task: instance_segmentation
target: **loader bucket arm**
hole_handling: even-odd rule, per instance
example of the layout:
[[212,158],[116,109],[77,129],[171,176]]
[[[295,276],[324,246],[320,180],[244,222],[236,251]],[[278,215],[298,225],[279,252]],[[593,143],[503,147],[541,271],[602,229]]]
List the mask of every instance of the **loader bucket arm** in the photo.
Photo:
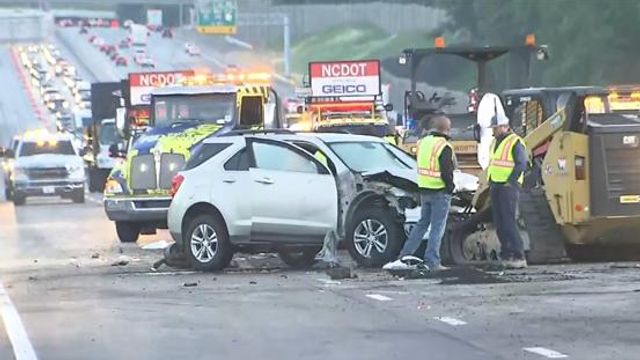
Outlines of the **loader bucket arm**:
[[576,94],[571,93],[570,94],[562,95],[558,100],[558,110],[535,129],[527,134],[524,138],[525,145],[530,159],[533,157],[533,151],[540,146],[544,144],[557,132],[566,128],[567,127],[568,119],[572,119],[576,112],[578,103]]

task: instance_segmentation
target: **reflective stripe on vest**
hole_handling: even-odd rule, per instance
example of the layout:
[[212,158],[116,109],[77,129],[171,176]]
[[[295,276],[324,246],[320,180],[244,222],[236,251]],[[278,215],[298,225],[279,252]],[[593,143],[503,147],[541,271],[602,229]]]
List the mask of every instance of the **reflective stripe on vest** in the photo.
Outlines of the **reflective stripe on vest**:
[[[496,147],[495,144],[495,139],[492,145],[493,151],[491,154],[491,159],[488,171],[489,180],[495,183],[506,183],[514,169],[515,163],[513,156],[513,150],[517,143],[519,142],[523,144],[522,140],[518,135],[511,133]],[[523,179],[522,174],[518,180],[522,185]]]
[[420,188],[436,190],[445,189],[445,184],[441,177],[439,157],[446,146],[452,147],[444,138],[430,135],[421,140],[418,144],[417,158],[418,172],[418,184]]

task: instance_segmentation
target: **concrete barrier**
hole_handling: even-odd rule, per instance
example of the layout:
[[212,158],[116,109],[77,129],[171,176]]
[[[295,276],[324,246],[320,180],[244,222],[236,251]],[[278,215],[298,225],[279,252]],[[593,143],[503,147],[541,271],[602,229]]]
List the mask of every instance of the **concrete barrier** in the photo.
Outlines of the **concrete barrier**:
[[84,67],[94,80],[98,82],[103,82],[120,81],[120,77],[107,57],[103,56],[98,49],[97,49],[82,37],[77,34],[77,29],[70,28],[68,29],[56,29],[55,32],[57,38],[63,46],[65,46],[75,57],[82,67]]

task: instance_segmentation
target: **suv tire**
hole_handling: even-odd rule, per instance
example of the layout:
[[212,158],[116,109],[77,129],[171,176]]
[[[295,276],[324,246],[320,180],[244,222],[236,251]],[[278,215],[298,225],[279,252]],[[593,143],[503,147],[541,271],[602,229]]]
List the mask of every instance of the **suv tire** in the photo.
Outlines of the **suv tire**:
[[192,219],[189,223],[183,239],[185,252],[193,268],[200,271],[218,271],[223,269],[228,266],[233,256],[233,249],[231,245],[223,222],[218,217],[208,214],[203,214]]
[[14,206],[20,206],[25,205],[26,201],[26,196],[20,194],[14,193],[12,199]]
[[85,203],[85,196],[84,187],[73,191],[72,198],[72,199],[74,203]]
[[116,231],[120,242],[127,243],[135,243],[140,235],[141,227],[137,223],[120,221],[115,221]]
[[[353,217],[347,227],[346,239],[346,247],[352,257],[360,266],[367,267],[379,267],[388,262],[395,260],[405,241],[405,235],[403,229],[400,224],[396,221],[395,216],[390,210],[378,207],[359,209]],[[368,246],[369,256],[365,256]]]

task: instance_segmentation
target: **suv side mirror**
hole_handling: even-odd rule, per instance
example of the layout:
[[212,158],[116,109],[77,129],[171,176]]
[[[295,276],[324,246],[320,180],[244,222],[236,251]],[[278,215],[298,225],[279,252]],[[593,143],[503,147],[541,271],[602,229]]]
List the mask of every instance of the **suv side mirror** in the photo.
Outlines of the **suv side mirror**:
[[15,158],[15,154],[13,150],[11,149],[2,149],[4,150],[0,150],[0,154],[5,158],[7,159],[11,159]]

